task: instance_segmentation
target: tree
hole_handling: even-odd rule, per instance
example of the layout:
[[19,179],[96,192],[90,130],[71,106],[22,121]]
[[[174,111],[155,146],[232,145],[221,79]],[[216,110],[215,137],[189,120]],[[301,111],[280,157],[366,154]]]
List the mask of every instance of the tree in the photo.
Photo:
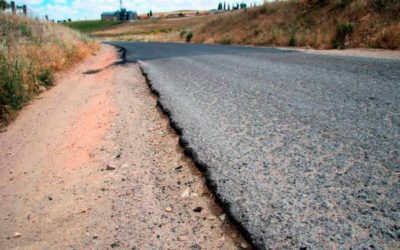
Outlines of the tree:
[[222,10],[223,8],[223,4],[220,2],[218,5],[218,10]]
[[0,10],[3,11],[8,8],[9,8],[9,3],[8,5],[7,1],[3,0],[0,0]]

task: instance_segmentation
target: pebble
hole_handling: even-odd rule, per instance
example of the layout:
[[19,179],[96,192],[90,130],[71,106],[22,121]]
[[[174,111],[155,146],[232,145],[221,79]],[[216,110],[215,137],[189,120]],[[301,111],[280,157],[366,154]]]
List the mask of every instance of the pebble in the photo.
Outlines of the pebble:
[[106,168],[107,171],[111,171],[116,169],[117,168],[111,165],[109,163]]
[[165,211],[170,212],[172,211],[172,207],[169,207],[165,208]]
[[187,240],[186,237],[180,236],[178,237],[178,241],[186,241]]
[[241,248],[246,249],[248,248],[248,245],[245,243],[241,243],[240,247],[241,245]]
[[186,188],[188,189],[185,189],[181,196],[181,198],[188,198],[190,194],[190,188]]
[[18,238],[22,236],[22,234],[18,232],[15,232],[13,236],[13,238]]
[[219,217],[221,221],[224,221],[226,218],[226,214],[221,214]]

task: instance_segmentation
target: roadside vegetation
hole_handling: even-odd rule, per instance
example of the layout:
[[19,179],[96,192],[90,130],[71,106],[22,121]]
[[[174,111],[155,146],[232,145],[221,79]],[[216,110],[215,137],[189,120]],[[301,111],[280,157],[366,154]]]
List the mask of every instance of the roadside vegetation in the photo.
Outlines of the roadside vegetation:
[[54,78],[54,73],[65,69],[92,53],[98,49],[98,45],[84,35],[61,25],[33,20],[22,16],[14,16],[0,13],[0,125],[8,122],[15,116],[16,112],[28,102],[34,95],[39,93],[52,85]]
[[261,6],[245,9],[214,14],[210,13],[204,16],[177,18],[164,18],[149,20],[143,20],[114,26],[90,33],[92,35],[104,40],[149,41],[210,43],[267,46],[289,46],[308,47],[318,49],[371,48],[400,49],[400,0],[289,0],[285,1],[268,2]]
[[194,32],[193,37],[194,42],[229,44],[271,45],[282,46],[301,46],[324,49],[352,47],[398,49],[400,45],[400,0],[292,0],[269,3],[259,7],[245,10],[221,16],[209,22]]

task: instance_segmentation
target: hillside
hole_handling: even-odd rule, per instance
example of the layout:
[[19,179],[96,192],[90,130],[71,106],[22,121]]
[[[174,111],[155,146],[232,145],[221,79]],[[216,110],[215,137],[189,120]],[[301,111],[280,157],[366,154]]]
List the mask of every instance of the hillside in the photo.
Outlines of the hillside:
[[246,10],[226,15],[211,21],[195,31],[193,41],[198,42],[232,44],[270,45],[285,46],[307,46],[320,49],[355,47],[398,49],[400,45],[400,1],[396,0],[305,0],[301,1],[291,1],[268,3],[260,7]]
[[35,94],[39,93],[52,85],[55,72],[63,70],[79,61],[97,49],[98,45],[84,35],[61,25],[38,21],[20,16],[13,16],[0,13],[0,109],[0,125],[5,122],[9,121],[21,107],[27,103]]
[[309,47],[318,49],[369,48],[398,49],[400,45],[400,1],[396,0],[293,0],[268,3],[258,7],[215,14],[210,13],[204,16],[179,18],[163,18],[151,20],[143,20],[114,26],[90,33],[94,36],[106,40],[145,41],[182,42],[233,44],[265,46],[288,46]]

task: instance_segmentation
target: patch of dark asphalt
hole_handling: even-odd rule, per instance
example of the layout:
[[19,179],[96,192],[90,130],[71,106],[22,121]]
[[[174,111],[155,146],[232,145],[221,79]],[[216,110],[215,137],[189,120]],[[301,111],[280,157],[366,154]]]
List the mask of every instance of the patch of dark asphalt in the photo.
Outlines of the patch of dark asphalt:
[[[133,61],[137,61],[142,54],[146,60],[139,62],[153,92],[158,96],[158,105],[169,118],[171,125],[180,136],[180,142],[186,153],[206,175],[207,183],[229,215],[257,248],[345,248],[362,249],[366,247],[385,248],[399,248],[399,198],[400,188],[398,177],[400,138],[399,97],[400,61],[333,56],[309,55],[301,53],[280,53],[275,50],[254,50],[250,52],[232,46],[210,48],[205,46],[164,44],[156,51],[158,44],[150,44],[146,51],[146,44],[125,44]],[[180,45],[184,52],[179,52]]]

